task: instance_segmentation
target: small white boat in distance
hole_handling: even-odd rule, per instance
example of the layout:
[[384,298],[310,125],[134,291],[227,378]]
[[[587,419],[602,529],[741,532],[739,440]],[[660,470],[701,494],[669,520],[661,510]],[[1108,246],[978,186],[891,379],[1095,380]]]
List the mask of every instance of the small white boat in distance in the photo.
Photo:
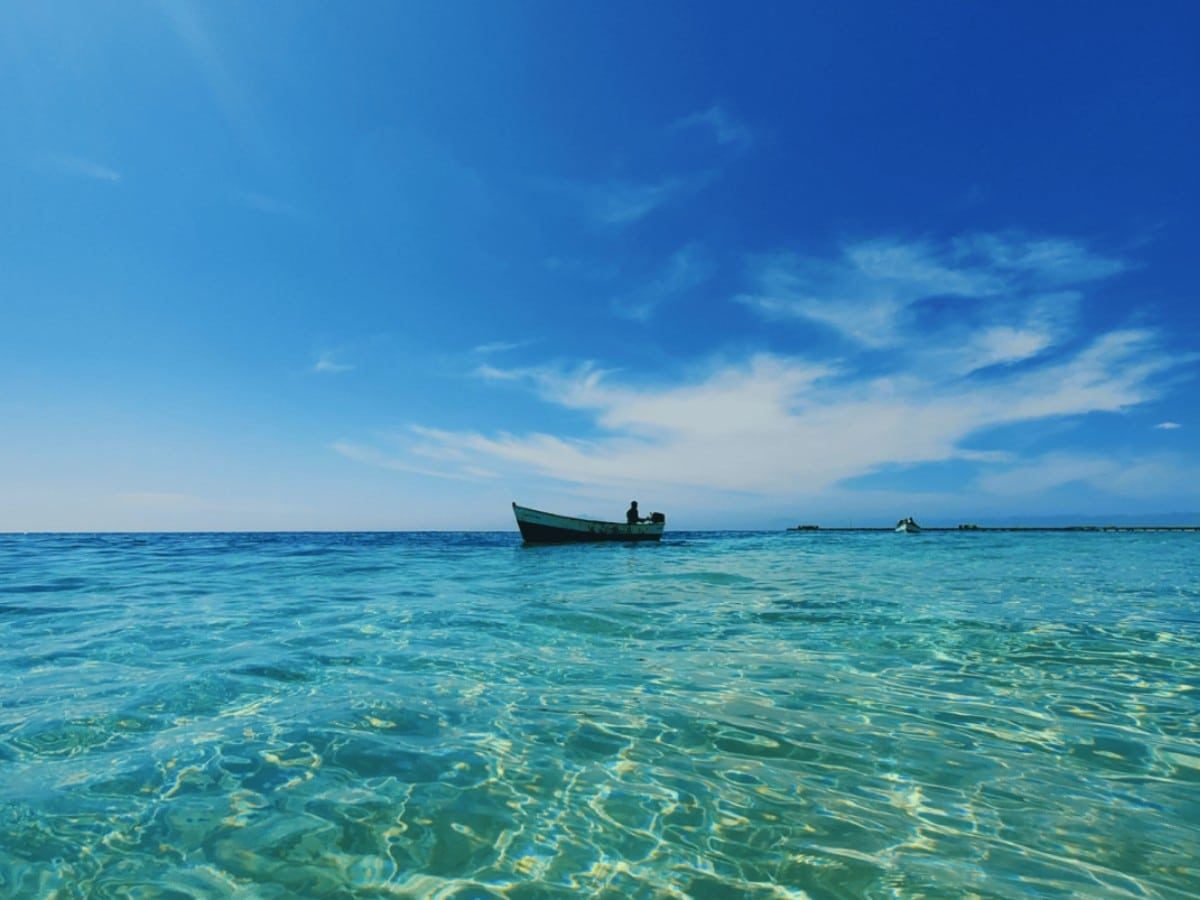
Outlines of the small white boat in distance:
[[660,513],[652,513],[649,522],[633,524],[570,517],[519,506],[514,501],[512,505],[517,523],[525,543],[539,543],[543,544],[612,541],[659,541],[665,527],[665,516]]
[[898,521],[895,528],[896,533],[918,533],[922,530],[911,516]]

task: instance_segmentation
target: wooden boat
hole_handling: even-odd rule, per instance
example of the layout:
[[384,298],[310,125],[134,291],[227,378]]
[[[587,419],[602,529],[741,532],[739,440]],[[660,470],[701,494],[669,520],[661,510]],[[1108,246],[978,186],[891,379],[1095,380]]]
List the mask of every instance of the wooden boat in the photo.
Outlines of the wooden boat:
[[660,541],[665,525],[665,516],[660,513],[652,513],[650,522],[635,524],[602,521],[565,516],[520,506],[514,502],[512,506],[520,532],[525,542],[543,544],[610,541]]
[[921,529],[914,520],[913,518],[909,517],[898,521],[895,530],[898,533],[920,533]]

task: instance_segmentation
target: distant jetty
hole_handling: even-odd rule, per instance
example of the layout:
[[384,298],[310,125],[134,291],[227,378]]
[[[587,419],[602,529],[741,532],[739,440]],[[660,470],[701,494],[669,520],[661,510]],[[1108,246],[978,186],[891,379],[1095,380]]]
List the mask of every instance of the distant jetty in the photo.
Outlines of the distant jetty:
[[[969,531],[976,532],[1176,532],[1200,532],[1200,525],[1080,525],[1058,526],[982,526],[975,524],[961,524],[951,527],[920,527],[920,533]],[[786,531],[817,531],[831,533],[843,533],[890,532],[896,531],[896,527],[824,527],[816,525],[799,525],[792,527],[787,527]]]

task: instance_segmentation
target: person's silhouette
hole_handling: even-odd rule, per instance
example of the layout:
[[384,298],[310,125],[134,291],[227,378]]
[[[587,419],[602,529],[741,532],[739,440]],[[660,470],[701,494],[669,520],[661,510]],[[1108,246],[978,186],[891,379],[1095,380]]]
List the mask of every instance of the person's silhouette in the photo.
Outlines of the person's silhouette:
[[634,500],[627,511],[626,516],[628,524],[637,524],[643,521],[639,513],[637,501]]

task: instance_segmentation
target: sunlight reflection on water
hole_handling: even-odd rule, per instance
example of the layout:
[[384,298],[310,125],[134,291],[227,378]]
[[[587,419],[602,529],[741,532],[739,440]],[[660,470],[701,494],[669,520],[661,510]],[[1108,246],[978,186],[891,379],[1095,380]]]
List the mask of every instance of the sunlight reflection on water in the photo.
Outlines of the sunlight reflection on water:
[[1200,871],[1191,861],[1200,842],[1200,594],[1194,534],[673,535],[661,545],[521,548],[513,535],[310,535],[0,536],[0,893],[135,893],[321,895],[370,890],[463,896],[643,895],[664,892],[719,896],[1200,893]]

